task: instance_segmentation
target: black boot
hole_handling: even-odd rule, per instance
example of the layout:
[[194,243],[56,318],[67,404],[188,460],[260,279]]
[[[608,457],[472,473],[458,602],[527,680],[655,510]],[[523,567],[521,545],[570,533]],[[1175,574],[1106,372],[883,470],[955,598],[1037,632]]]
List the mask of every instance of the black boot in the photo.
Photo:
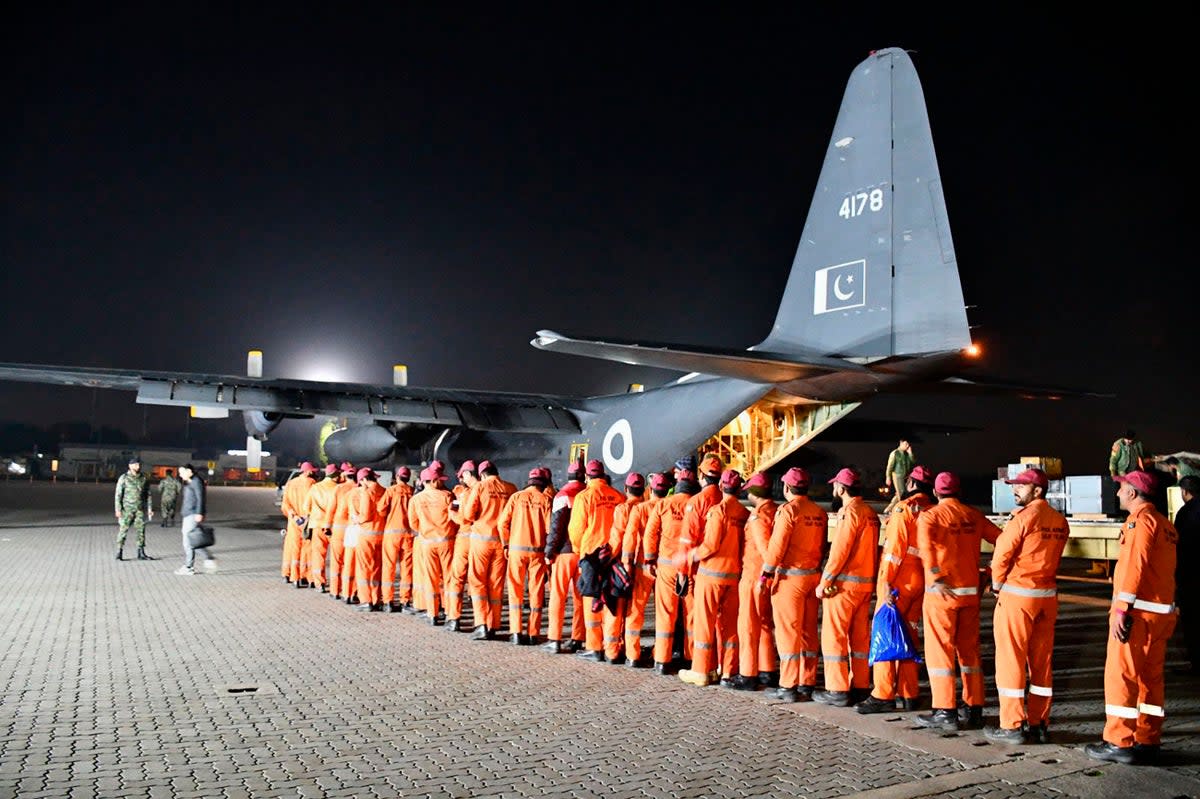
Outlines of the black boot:
[[123,547],[119,547],[117,551],[115,559],[118,561],[123,561]]
[[137,550],[137,560],[153,560],[153,558],[149,556],[145,553],[144,546],[139,546]]
[[983,729],[983,706],[977,706],[959,705],[957,708],[957,716],[959,724],[959,728],[963,730]]

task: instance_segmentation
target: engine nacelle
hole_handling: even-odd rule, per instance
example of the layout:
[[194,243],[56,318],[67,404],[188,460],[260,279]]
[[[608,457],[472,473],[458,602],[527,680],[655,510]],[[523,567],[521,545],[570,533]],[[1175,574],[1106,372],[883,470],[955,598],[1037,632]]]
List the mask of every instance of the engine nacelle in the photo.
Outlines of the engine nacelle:
[[385,427],[373,424],[345,428],[330,434],[324,443],[324,451],[330,462],[339,462],[348,461],[355,464],[377,463],[384,460],[391,454],[397,443],[397,438]]
[[284,417],[283,413],[256,411],[245,411],[242,415],[245,428],[248,436],[260,441],[266,440],[269,434],[277,428]]

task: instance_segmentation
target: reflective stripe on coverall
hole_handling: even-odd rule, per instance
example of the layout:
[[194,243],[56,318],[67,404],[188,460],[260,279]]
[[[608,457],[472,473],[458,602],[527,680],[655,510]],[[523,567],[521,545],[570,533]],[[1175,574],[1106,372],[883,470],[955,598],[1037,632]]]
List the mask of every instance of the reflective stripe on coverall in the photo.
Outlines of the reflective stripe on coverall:
[[565,606],[570,598],[572,610],[571,639],[582,643],[585,637],[582,600],[577,587],[578,569],[578,554],[571,549],[568,531],[571,509],[575,498],[584,488],[583,482],[572,478],[555,495],[552,502],[551,519],[545,553],[550,570],[548,639],[552,641],[562,641]]
[[493,632],[500,629],[507,563],[498,528],[499,519],[508,500],[517,491],[516,486],[492,474],[482,478],[469,495],[467,505],[462,510],[463,520],[472,527],[468,563],[468,581],[472,603],[475,627],[482,626]]
[[[750,514],[734,494],[725,494],[720,502],[709,510],[705,522],[703,538],[694,550],[696,560],[696,601],[694,618],[692,671],[710,676],[720,665],[721,676],[729,678],[738,672],[737,614],[738,610],[738,585],[741,575],[745,525]],[[721,651],[718,659],[717,646]]]
[[[591,554],[607,543],[611,531],[616,508],[623,503],[625,497],[600,478],[590,478],[584,489],[574,498],[568,530],[572,548],[581,557]],[[603,608],[593,609],[594,602],[592,598],[582,597],[587,651],[600,652],[604,651],[603,630]]]
[[342,574],[345,564],[345,554],[344,539],[350,511],[349,500],[350,493],[357,485],[354,480],[345,479],[336,487],[336,500],[331,529],[329,553],[329,582],[332,590],[336,595],[342,596]]
[[309,491],[305,511],[312,534],[308,563],[308,578],[313,585],[323,586],[327,585],[326,570],[326,561],[330,540],[330,530],[337,501],[336,494],[339,483],[337,476],[330,476],[316,483]]
[[374,480],[364,480],[352,495],[352,517],[359,523],[360,532],[356,552],[355,579],[357,595],[362,603],[377,605],[381,604],[382,586],[381,562],[383,531],[385,519],[378,509],[378,505],[385,492],[384,487]]
[[[672,662],[673,651],[681,651],[685,659],[691,660],[692,655],[691,627],[687,627],[687,634],[681,646],[673,640],[681,600],[675,593],[676,568],[673,563],[675,556],[682,551],[679,543],[682,532],[686,507],[691,498],[687,493],[671,494],[659,501],[650,513],[644,538],[645,557],[648,563],[657,563],[657,572],[653,589],[655,597],[655,629],[654,662],[666,664]],[[690,588],[683,601],[685,614],[690,617],[694,593]]]
[[[917,536],[917,522],[920,513],[933,505],[932,499],[924,493],[917,492],[899,501],[887,518],[876,592],[877,598],[876,613],[885,602],[891,590],[897,591],[894,605],[909,628],[915,649],[922,650],[919,623],[922,616],[924,595],[924,576]],[[916,660],[876,661],[873,665],[873,697],[884,700],[891,700],[898,696],[913,700],[919,696],[919,664]]]
[[389,486],[379,501],[378,510],[384,517],[381,570],[382,580],[381,601],[392,605],[396,600],[397,582],[399,590],[399,603],[411,604],[413,589],[413,535],[407,522],[408,506],[414,490],[407,483],[399,481]]
[[453,620],[461,618],[463,605],[463,592],[466,588],[471,540],[471,526],[463,521],[462,512],[470,496],[471,489],[463,483],[458,483],[453,488],[453,497],[459,504],[459,508],[451,511],[451,518],[456,524],[458,533],[454,541],[451,565],[449,571],[443,575],[445,590],[445,606],[447,619]]
[[804,495],[792,499],[777,509],[772,533],[762,571],[773,576],[770,587],[776,640],[780,663],[780,686],[784,688],[815,687],[819,654],[818,615],[821,600],[814,594],[820,579],[820,565],[828,530],[828,513]]
[[[962,700],[971,707],[981,706],[985,703],[980,653],[980,623],[979,567],[981,539],[994,544],[1000,530],[981,513],[952,496],[943,496],[935,506],[921,513],[918,520],[918,539],[925,571],[926,591],[923,612],[925,635],[925,657],[934,709],[955,709],[955,661],[962,672]],[[950,590],[951,596],[945,597],[930,592],[930,585],[939,580]]]
[[1123,644],[1109,634],[1104,676],[1106,722],[1103,735],[1105,741],[1116,746],[1159,745],[1165,714],[1165,693],[1163,678],[1166,644],[1176,625],[1177,611],[1174,605],[1178,534],[1173,524],[1148,501],[1143,500],[1130,513],[1121,531],[1119,552],[1113,580],[1113,604],[1110,616],[1110,630],[1118,610],[1125,610],[1132,618],[1129,640]]
[[633,661],[641,658],[641,637],[644,625],[645,611],[654,582],[650,567],[646,561],[644,547],[646,527],[652,510],[662,498],[652,495],[643,501],[631,506],[621,545],[622,558],[633,582],[633,593],[626,604],[624,623],[625,639],[625,654],[627,659]]
[[307,560],[303,555],[303,530],[297,523],[297,518],[303,518],[309,492],[316,482],[309,474],[300,474],[288,481],[285,487],[281,505],[281,509],[287,518],[286,532],[283,547],[281,567],[282,576],[296,583],[305,576]]
[[777,660],[770,595],[760,589],[760,578],[772,531],[777,507],[776,502],[767,499],[751,510],[745,528],[745,540],[741,578],[738,588],[738,617],[737,626],[740,675],[747,678],[757,677],[761,672],[775,672]]
[[880,524],[877,513],[859,496],[847,496],[839,512],[822,581],[837,587],[837,594],[823,599],[822,612],[821,643],[826,691],[845,692],[852,688],[862,690],[870,686],[870,671],[868,667],[871,621],[869,601],[877,574],[877,556]]
[[424,562],[423,571],[427,580],[427,592],[422,602],[430,616],[437,616],[442,607],[443,593],[448,590],[445,586],[445,576],[451,564],[458,524],[451,519],[449,508],[454,495],[434,483],[428,483],[420,492],[416,492],[409,503],[408,524],[421,539],[419,550]]
[[[995,679],[999,700],[1001,729],[1016,729],[1025,721],[1034,726],[1047,723],[1052,699],[1052,659],[1057,611],[1056,573],[1070,532],[1067,520],[1044,499],[1034,499],[1025,506],[1016,509],[997,540],[991,563],[992,584],[996,597],[993,625],[995,644]],[[1028,698],[1026,694],[1026,672],[1028,668]]]
[[[509,630],[512,634],[524,633],[534,639],[540,634],[543,612],[543,600],[547,574],[544,552],[549,525],[552,500],[543,490],[535,485],[531,485],[509,496],[498,524],[502,544],[508,552],[507,565],[507,583]],[[530,613],[527,626],[523,630],[522,617],[527,579],[529,587]]]
[[[604,649],[606,656],[609,660],[617,659],[625,649],[625,619],[629,602],[628,598],[620,598],[611,612],[606,603],[602,611],[603,619]],[[608,541],[614,561],[624,561],[623,550],[625,536],[624,533],[631,510],[644,502],[644,497],[626,497],[624,502],[615,509]],[[629,578],[633,579],[632,570]]]

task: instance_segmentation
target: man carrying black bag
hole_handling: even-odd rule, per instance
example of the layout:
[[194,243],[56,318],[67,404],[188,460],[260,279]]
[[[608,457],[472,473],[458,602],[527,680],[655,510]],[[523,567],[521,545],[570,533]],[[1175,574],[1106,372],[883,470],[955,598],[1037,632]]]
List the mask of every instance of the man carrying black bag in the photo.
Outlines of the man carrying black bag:
[[173,573],[180,575],[193,575],[195,554],[197,550],[202,550],[205,556],[204,568],[209,571],[215,571],[218,565],[208,549],[213,543],[212,528],[202,525],[206,511],[206,487],[202,478],[195,474],[195,470],[190,463],[179,467],[178,473],[184,483],[181,513],[182,525],[182,540],[184,555],[184,564]]

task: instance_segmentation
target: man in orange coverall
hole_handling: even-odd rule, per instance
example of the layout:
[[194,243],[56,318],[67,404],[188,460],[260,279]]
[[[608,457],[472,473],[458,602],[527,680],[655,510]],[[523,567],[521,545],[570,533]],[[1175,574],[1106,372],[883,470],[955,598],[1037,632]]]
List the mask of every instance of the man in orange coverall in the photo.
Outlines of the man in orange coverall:
[[[536,467],[529,472],[527,486],[509,497],[500,516],[498,527],[502,545],[507,555],[507,584],[510,640],[514,645],[531,645],[537,643],[542,620],[544,590],[547,574],[544,551],[550,518],[552,500],[545,490],[549,483],[548,469]],[[527,627],[523,629],[522,618],[527,580],[529,589],[530,613]]]
[[309,558],[309,577],[310,585],[319,587],[322,593],[327,593],[326,561],[337,498],[337,487],[340,483],[340,470],[336,464],[328,464],[325,468],[325,478],[314,485],[308,495],[306,514],[312,534]]
[[[594,459],[586,463],[585,472],[587,479],[586,487],[575,498],[572,508],[568,531],[573,551],[582,559],[594,553],[607,543],[616,508],[624,501],[623,495],[611,487],[602,462]],[[586,644],[585,649],[576,653],[576,657],[598,663],[604,661],[603,628],[603,608],[592,609],[595,603],[588,597],[583,597]]]
[[381,578],[381,558],[385,517],[379,510],[379,504],[386,490],[378,483],[376,474],[372,469],[365,467],[357,472],[359,487],[351,494],[351,520],[360,526],[359,540],[356,549],[356,592],[367,611],[378,612],[383,610]]
[[1154,476],[1138,469],[1115,478],[1121,484],[1117,492],[1120,508],[1129,512],[1121,532],[1119,552],[1113,579],[1113,597],[1104,678],[1106,722],[1101,742],[1086,745],[1085,750],[1091,758],[1129,764],[1153,764],[1160,752],[1165,699],[1163,672],[1167,642],[1178,620],[1175,602],[1178,533],[1174,525],[1155,508],[1153,501],[1156,485]]
[[425,562],[423,570],[428,587],[428,592],[424,600],[429,625],[441,625],[446,619],[442,610],[443,594],[449,591],[445,583],[445,576],[451,567],[458,525],[450,516],[453,495],[443,487],[446,477],[440,469],[430,466],[421,471],[420,478],[424,485],[421,491],[415,493],[409,504],[408,525],[421,540],[420,552]]
[[[577,585],[579,554],[572,549],[568,532],[573,501],[584,488],[584,463],[576,462],[568,466],[566,483],[556,493],[552,501],[551,517],[545,552],[546,561],[550,569],[548,641],[541,649],[552,654],[580,651],[584,646],[584,629],[582,601]],[[563,643],[563,634],[565,607],[569,598],[572,606],[571,639]]]
[[499,531],[499,519],[510,496],[518,492],[515,485],[500,478],[496,467],[490,460],[479,462],[479,482],[468,495],[467,504],[460,509],[463,521],[472,530],[468,564],[468,578],[475,625],[472,640],[492,640],[499,632],[507,568],[505,552]]
[[[1012,484],[1016,508],[997,541],[990,566],[993,593],[997,598],[994,612],[995,676],[1000,708],[1000,724],[985,727],[984,736],[990,741],[1020,745],[1047,741],[1047,724],[1052,694],[1052,659],[1057,608],[1056,572],[1070,532],[1067,520],[1044,499],[1050,481],[1041,469],[1028,469],[1005,483]],[[1026,701],[1026,673],[1028,668],[1028,697]]]
[[[412,609],[413,563],[413,535],[408,526],[408,507],[413,491],[408,482],[412,471],[407,467],[400,467],[395,470],[393,483],[385,491],[378,504],[379,513],[384,517],[384,522],[380,569],[382,577],[381,600],[391,613]],[[399,585],[399,599],[396,598],[397,581]]]
[[[876,589],[877,598],[876,611],[885,603],[894,605],[909,628],[914,646],[919,650],[919,622],[922,615],[924,595],[924,573],[917,537],[918,518],[921,512],[933,506],[933,475],[924,465],[918,465],[907,475],[903,488],[897,487],[897,500],[885,523],[885,538]],[[870,696],[856,705],[856,712],[863,714],[890,712],[897,709],[909,711],[918,710],[919,697],[919,663],[915,660],[886,660],[873,663],[873,690]]]
[[655,579],[656,563],[647,560],[645,553],[645,533],[651,513],[657,504],[666,496],[671,486],[665,474],[651,473],[648,479],[651,496],[631,507],[621,546],[621,558],[633,582],[632,594],[627,603],[624,621],[626,666],[637,668],[649,665],[642,656],[641,638],[645,617],[645,611]]
[[687,660],[692,655],[690,629],[682,641],[676,641],[675,632],[680,612],[690,615],[692,596],[690,590],[682,600],[675,592],[678,572],[674,564],[676,555],[683,550],[680,541],[683,531],[686,508],[699,489],[695,473],[688,468],[678,467],[675,472],[676,478],[675,493],[666,497],[655,506],[650,513],[644,538],[645,559],[655,567],[655,622],[654,669],[656,674],[665,675],[670,671],[675,652],[680,651]]
[[738,673],[731,677],[726,686],[738,690],[756,690],[773,682],[778,686],[777,659],[769,594],[759,589],[760,579],[774,524],[777,506],[771,495],[771,481],[763,472],[751,475],[744,485],[752,507],[745,529],[745,540],[741,576],[738,586],[738,641],[739,663]]
[[[638,472],[630,472],[625,479],[625,501],[614,510],[613,522],[608,541],[614,560],[626,564],[624,549],[626,536],[625,532],[630,516],[634,509],[644,503],[646,478]],[[629,603],[628,598],[621,598],[611,611],[606,603],[603,613],[604,650],[606,658],[611,665],[619,665],[625,661],[625,619]],[[634,571],[626,566],[630,581],[634,580]]]
[[304,544],[303,533],[307,521],[304,513],[307,503],[307,495],[315,483],[316,467],[310,462],[306,461],[300,465],[300,474],[294,477],[285,485],[281,508],[288,521],[284,541],[281,568],[282,575],[287,582],[294,584],[297,589],[307,587],[307,563],[302,552]]
[[[995,544],[1000,530],[979,511],[959,501],[960,485],[957,475],[944,471],[935,477],[934,491],[939,500],[937,505],[921,513],[918,520],[918,540],[925,569],[926,593],[923,611],[925,635],[925,656],[931,691],[933,713],[916,716],[916,722],[923,727],[950,731],[981,728],[984,692],[980,653],[980,553],[982,539]],[[962,672],[962,706],[955,702],[955,660]]]
[[817,593],[823,600],[821,643],[826,689],[813,692],[813,701],[833,706],[846,707],[869,696],[870,676],[868,663],[871,623],[869,602],[877,574],[877,562],[880,522],[877,514],[862,498],[861,476],[853,469],[843,467],[831,481],[834,497],[842,501],[821,582],[817,585]]
[[335,502],[329,547],[330,561],[329,567],[330,583],[335,599],[343,599],[345,574],[352,570],[352,553],[347,557],[345,543],[345,535],[350,513],[349,494],[357,487],[356,480],[357,470],[350,462],[343,462],[340,466],[341,480],[335,492]]
[[719,488],[723,495],[721,500],[708,511],[705,518],[703,536],[698,545],[679,558],[690,557],[696,576],[692,668],[679,673],[679,680],[692,685],[705,686],[718,681],[718,671],[722,682],[729,684],[738,667],[737,631],[738,585],[741,576],[745,526],[750,514],[737,498],[744,480],[736,470],[728,469],[719,476]]
[[770,595],[780,664],[779,685],[773,696],[784,702],[811,701],[816,685],[819,640],[817,619],[820,602],[815,590],[820,580],[820,567],[828,530],[828,513],[807,497],[812,479],[804,468],[792,467],[782,477],[785,504],[777,510],[770,540],[760,576],[760,590]]
[[463,521],[462,510],[466,507],[473,487],[479,483],[476,464],[473,460],[466,460],[460,465],[457,475],[458,482],[453,488],[453,498],[451,508],[451,518],[458,526],[458,533],[455,539],[452,563],[449,571],[444,577],[446,584],[446,613],[447,617],[446,630],[452,632],[467,631],[469,625],[464,625],[461,620],[463,605],[463,593],[467,586],[471,540],[471,525]]

